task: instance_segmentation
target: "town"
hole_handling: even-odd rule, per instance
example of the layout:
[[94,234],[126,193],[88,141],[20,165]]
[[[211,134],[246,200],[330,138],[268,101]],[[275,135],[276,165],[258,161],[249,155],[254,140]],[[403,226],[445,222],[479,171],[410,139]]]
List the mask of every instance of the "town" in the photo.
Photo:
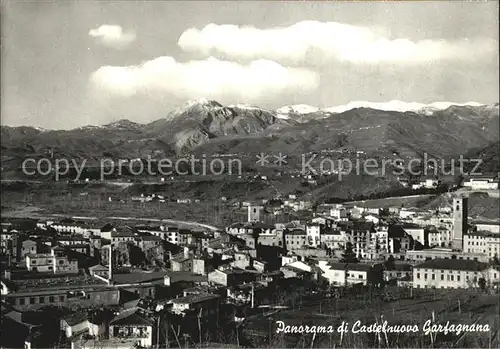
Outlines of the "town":
[[[360,297],[377,297],[388,304],[436,293],[443,289],[447,292],[458,289],[488,294],[498,294],[500,282],[500,222],[469,219],[467,197],[453,194],[451,203],[434,210],[400,207],[377,208],[343,204],[321,204],[314,207],[290,195],[286,198],[241,203],[241,209],[246,212],[246,219],[220,228],[209,226],[185,227],[160,221],[89,220],[84,218],[36,219],[2,218],[2,276],[2,331],[16,331],[17,337],[2,336],[2,346],[34,348],[50,347],[87,348],[93,347],[142,348],[195,346],[213,342],[217,348],[224,343],[236,346],[258,346],[251,338],[262,337],[263,343],[271,343],[272,331],[257,331],[249,324],[256,319],[272,319],[280,313],[313,304],[338,312],[342,300],[352,303]],[[279,209],[290,208],[308,211],[311,217],[287,222],[268,223],[276,207],[277,200]]]

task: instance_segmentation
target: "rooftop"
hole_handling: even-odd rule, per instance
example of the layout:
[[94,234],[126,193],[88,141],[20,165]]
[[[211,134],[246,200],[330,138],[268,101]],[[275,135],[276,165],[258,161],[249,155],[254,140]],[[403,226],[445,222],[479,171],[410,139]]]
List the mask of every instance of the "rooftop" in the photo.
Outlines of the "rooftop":
[[183,282],[207,282],[207,276],[195,274],[190,272],[180,271],[176,272],[172,271],[168,271],[166,275],[170,278],[170,283]]
[[364,271],[368,272],[372,269],[372,265],[368,264],[356,263],[347,263],[335,262],[331,262],[327,264],[329,265],[331,269],[338,270]]
[[114,274],[112,277],[113,282],[117,284],[130,284],[147,283],[154,282],[159,283],[159,282],[163,283],[165,275],[168,273],[164,271],[159,272],[135,272],[123,274]]
[[474,271],[479,271],[483,270],[487,268],[487,264],[472,260],[448,259],[434,259],[425,262],[414,267],[416,268],[431,269],[459,270]]
[[194,304],[206,301],[220,298],[220,296],[218,295],[207,293],[203,293],[205,294],[193,294],[183,297],[177,298],[172,300],[172,303],[179,304],[186,304],[186,303],[190,304]]
[[95,265],[91,267],[89,267],[89,270],[96,271],[108,271],[108,267],[106,267],[102,265],[98,264],[99,265]]
[[110,325],[134,325],[149,326],[153,326],[153,322],[149,319],[148,319],[147,315],[142,313],[140,308],[135,307],[123,311],[112,319],[110,322]]
[[470,231],[466,234],[468,235],[475,236],[492,237],[495,237],[500,239],[500,234],[489,231],[484,230],[480,230],[478,231]]
[[474,225],[479,225],[477,224],[484,225],[493,225],[500,226],[500,221],[495,221],[477,220],[473,220],[470,222]]

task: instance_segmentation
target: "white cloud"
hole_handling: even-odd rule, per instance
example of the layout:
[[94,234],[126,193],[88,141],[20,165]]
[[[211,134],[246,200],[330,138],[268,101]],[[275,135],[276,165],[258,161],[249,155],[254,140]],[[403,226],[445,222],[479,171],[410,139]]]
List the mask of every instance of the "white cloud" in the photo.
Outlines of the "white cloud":
[[132,31],[124,31],[121,26],[117,25],[102,25],[98,28],[89,30],[89,36],[96,38],[101,44],[112,47],[117,48],[121,48],[125,47],[131,43],[136,40],[136,34]]
[[319,75],[308,70],[295,68],[287,68],[275,62],[267,60],[255,60],[244,66],[234,62],[219,60],[211,57],[205,60],[184,62],[177,62],[174,58],[165,56],[133,66],[103,66],[92,74],[91,81],[98,91],[107,91],[117,95],[126,96],[159,94],[163,96],[168,95],[178,98],[187,99],[193,99],[201,97],[214,98],[230,98],[253,101],[263,98],[269,98],[284,93],[305,93],[317,88],[319,84]]
[[405,38],[390,38],[386,33],[369,28],[333,22],[303,21],[287,27],[260,29],[253,27],[241,27],[234,25],[224,25],[210,24],[201,29],[192,28],[185,31],[178,40],[178,44],[183,50],[203,53],[207,55],[214,52],[218,52],[232,57],[247,58],[259,57],[285,61],[303,61],[309,58],[309,54],[313,53],[327,59],[331,58],[354,63],[426,63],[445,60],[475,60],[487,55],[496,55],[498,46],[495,40],[486,39],[449,41],[437,39],[415,41]]

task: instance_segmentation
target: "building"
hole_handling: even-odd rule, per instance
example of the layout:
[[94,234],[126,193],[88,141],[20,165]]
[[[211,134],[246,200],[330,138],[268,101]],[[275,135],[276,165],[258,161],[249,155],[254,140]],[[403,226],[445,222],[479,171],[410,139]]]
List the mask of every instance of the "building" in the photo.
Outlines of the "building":
[[498,190],[499,188],[499,183],[498,179],[493,176],[488,177],[486,176],[482,176],[480,177],[471,177],[465,180],[462,185],[467,188],[473,190]]
[[440,248],[434,248],[430,249],[426,249],[414,251],[406,251],[403,255],[405,260],[411,263],[418,263],[423,262],[428,260],[439,259],[450,259],[469,260],[481,262],[486,263],[489,261],[489,257],[483,253],[479,253],[459,252],[452,249]]
[[495,274],[491,273],[487,264],[471,260],[434,259],[415,266],[413,270],[413,288],[462,288],[481,287],[481,283],[485,286],[491,284],[498,283],[498,273],[496,273],[496,278],[492,279]]
[[109,266],[107,267],[99,264],[88,268],[91,276],[95,276],[96,275],[107,279],[108,277],[109,279]]
[[236,268],[232,268],[228,269],[219,270],[221,269],[216,269],[208,274],[208,282],[211,284],[226,286],[233,286],[238,285],[243,283],[255,281],[257,272],[253,272]]
[[464,244],[463,251],[469,253],[476,253],[483,254],[487,255],[490,259],[499,258],[500,252],[500,234],[494,233],[493,232],[480,230],[481,231],[470,231],[464,235],[463,245]]
[[21,244],[21,251],[20,256],[21,254],[21,259],[25,259],[26,255],[31,254],[36,254],[40,253],[40,247],[39,243],[33,240],[28,239],[28,240],[23,241]]
[[119,338],[127,340],[133,339],[136,340],[137,344],[142,347],[151,348],[156,342],[156,338],[154,328],[155,328],[153,319],[149,316],[141,308],[135,307],[123,311],[110,321],[109,328],[109,338]]
[[103,322],[102,316],[98,316],[101,314],[90,314],[85,311],[79,311],[69,315],[64,316],[60,321],[60,326],[61,330],[65,332],[67,338],[77,339],[80,335],[86,334],[90,336],[99,338],[103,338],[107,330],[107,326]]
[[185,271],[190,272],[192,271],[193,263],[193,259],[191,255],[188,247],[184,247],[184,251],[181,253],[175,256],[170,260],[171,268],[172,271]]
[[471,221],[472,225],[476,227],[476,230],[483,230],[499,234],[500,232],[500,222],[498,221]]
[[53,254],[30,254],[26,255],[26,266],[29,271],[38,272],[45,272],[57,274],[60,273],[79,273],[78,264],[77,260],[70,259],[66,256],[58,256],[52,253]]
[[453,229],[442,226],[438,227],[433,227],[429,230],[428,235],[428,246],[432,248],[435,247],[451,248],[453,239]]
[[394,268],[390,269],[385,269],[383,272],[384,277],[384,281],[388,282],[392,280],[401,281],[411,281],[412,279],[412,266],[409,264],[402,264],[398,263],[394,265]]
[[370,222],[361,221],[353,223],[355,224],[346,231],[347,241],[351,243],[353,251],[359,259],[365,259],[369,258],[372,253],[375,249],[374,243],[372,239],[375,232],[374,225]]
[[345,234],[341,230],[331,229],[326,229],[321,235],[321,245],[327,248],[334,250],[343,250],[345,247],[346,238]]
[[402,229],[403,228],[407,235],[411,236],[415,244],[420,245],[421,247],[429,245],[428,244],[428,233],[424,228],[419,226],[419,225],[412,223],[407,223],[402,225]]
[[321,242],[321,225],[317,224],[310,224],[306,225],[306,230],[307,242],[308,246],[313,247],[319,247]]
[[291,250],[291,251],[295,250],[300,249],[307,245],[307,235],[306,233],[303,229],[297,228],[289,231],[285,232],[285,245],[287,250]]
[[261,206],[257,206],[251,205],[247,207],[248,213],[248,222],[260,222],[262,219],[263,207]]
[[358,284],[368,285],[369,284],[374,284],[382,280],[381,268],[376,268],[372,265],[359,263],[347,264],[349,263],[340,263],[331,261],[319,260],[318,265],[322,272],[322,276],[327,279],[330,285],[339,286]]
[[452,247],[453,249],[462,250],[463,248],[463,236],[467,233],[468,227],[468,203],[467,198],[453,198],[453,236]]
[[172,306],[170,312],[180,315],[185,315],[189,312],[196,313],[197,316],[200,312],[202,317],[207,317],[214,318],[217,314],[219,308],[220,296],[215,294],[205,293],[200,294],[193,294],[171,300],[169,303],[173,305]]

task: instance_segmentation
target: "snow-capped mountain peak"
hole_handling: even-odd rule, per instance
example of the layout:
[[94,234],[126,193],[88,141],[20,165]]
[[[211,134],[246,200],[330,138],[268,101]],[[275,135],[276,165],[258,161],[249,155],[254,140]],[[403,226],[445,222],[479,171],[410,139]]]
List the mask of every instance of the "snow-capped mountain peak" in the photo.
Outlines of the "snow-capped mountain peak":
[[345,105],[341,105],[322,109],[323,112],[340,113],[357,108],[368,108],[386,111],[409,112],[420,112],[428,114],[432,114],[434,111],[447,109],[451,106],[483,106],[483,104],[475,102],[460,103],[448,102],[435,102],[430,104],[426,104],[414,102],[405,102],[397,100],[393,100],[388,102],[378,102],[356,101],[351,102]]
[[295,105],[285,106],[283,107],[278,109],[277,112],[279,114],[288,114],[292,113],[299,114],[308,114],[316,112],[320,111],[319,110],[319,108],[313,106],[302,104],[297,104],[299,105]]

